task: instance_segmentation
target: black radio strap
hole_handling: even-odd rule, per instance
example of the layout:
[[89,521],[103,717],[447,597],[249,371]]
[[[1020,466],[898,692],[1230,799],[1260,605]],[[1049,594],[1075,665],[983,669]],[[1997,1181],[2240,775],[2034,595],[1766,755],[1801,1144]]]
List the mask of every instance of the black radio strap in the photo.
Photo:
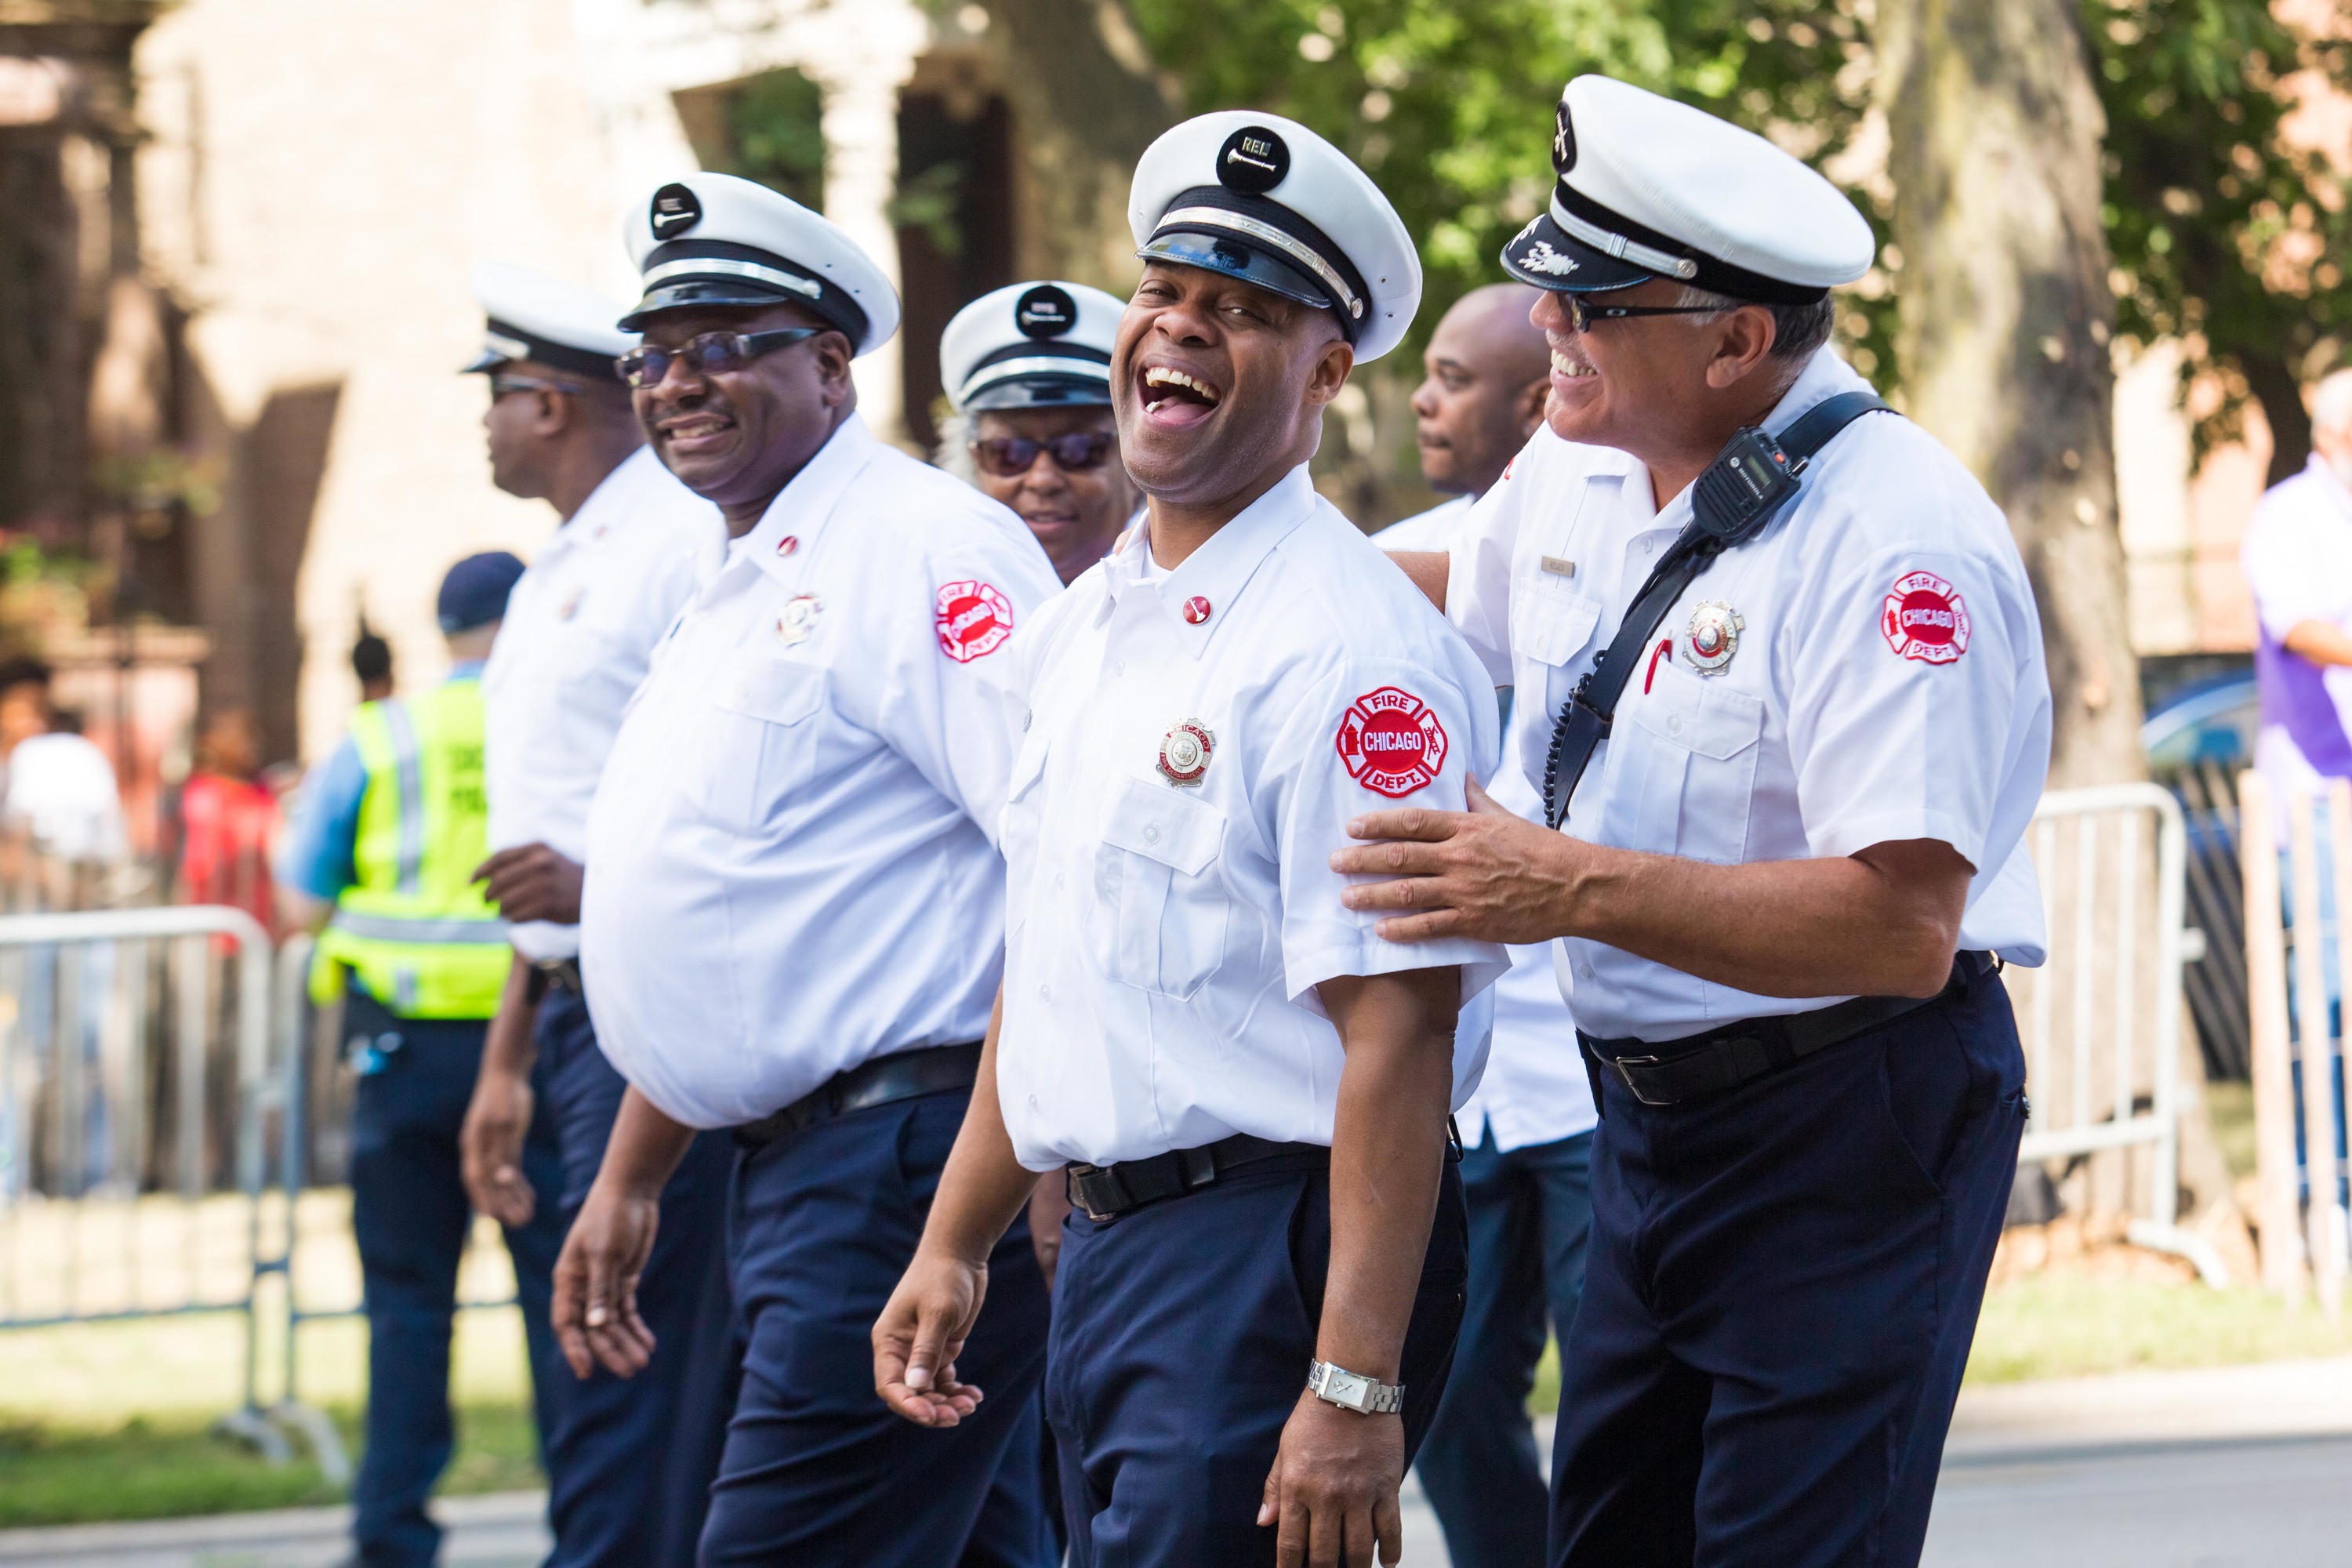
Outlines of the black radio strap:
[[[1575,789],[1599,744],[1610,735],[1617,702],[1664,616],[1724,549],[1756,537],[1794,494],[1793,489],[1777,504],[1749,519],[1732,535],[1696,514],[1650,573],[1612,641],[1592,669],[1581,678],[1559,712],[1548,752],[1543,784],[1548,825],[1556,831],[1564,820]],[[1867,413],[1888,410],[1884,401],[1864,391],[1828,397],[1790,425],[1777,443],[1788,459],[1790,478],[1801,474],[1812,458],[1848,425]],[[1695,502],[1706,475],[1692,486]]]

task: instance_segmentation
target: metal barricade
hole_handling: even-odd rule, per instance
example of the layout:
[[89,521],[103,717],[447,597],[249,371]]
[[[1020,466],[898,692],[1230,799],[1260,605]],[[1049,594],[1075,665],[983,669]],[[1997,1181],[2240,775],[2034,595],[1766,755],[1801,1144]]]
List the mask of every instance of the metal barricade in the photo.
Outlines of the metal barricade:
[[288,1255],[264,1230],[273,1137],[282,1144],[290,1106],[285,1053],[276,1043],[278,958],[263,928],[247,912],[220,905],[0,916],[0,1331],[234,1312],[244,1327],[243,1406],[221,1424],[275,1459],[289,1458],[287,1427],[308,1438],[331,1474],[341,1451],[322,1416],[283,1401],[263,1405],[259,1287]]
[[2042,797],[2027,838],[2044,900],[2051,952],[2042,968],[2008,970],[2026,1054],[2032,1113],[2020,1152],[2021,1165],[2058,1161],[2104,1171],[2101,1194],[2135,1215],[2126,1235],[2134,1244],[2187,1258],[2211,1286],[2227,1285],[2227,1271],[2210,1243],[2177,1226],[2180,1050],[2184,1004],[2186,834],[2180,808],[2170,792],[2150,783],[2050,792]]
[[2281,800],[2263,776],[2250,770],[2240,778],[2241,816],[2262,1269],[2265,1285],[2296,1297],[2314,1282],[2328,1313],[2341,1313],[2352,1248],[2347,1232],[2344,978],[2352,976],[2352,921],[2340,918],[2352,888],[2352,784],[2333,779],[2322,793],[2296,793]]

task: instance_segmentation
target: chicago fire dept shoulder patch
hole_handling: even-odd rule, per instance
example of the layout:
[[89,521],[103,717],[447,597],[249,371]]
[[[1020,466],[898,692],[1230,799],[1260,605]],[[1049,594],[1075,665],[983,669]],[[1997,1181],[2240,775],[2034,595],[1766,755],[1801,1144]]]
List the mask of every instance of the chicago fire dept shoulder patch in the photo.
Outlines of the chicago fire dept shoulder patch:
[[1365,787],[1390,798],[1401,797],[1428,785],[1437,778],[1448,748],[1448,740],[1433,710],[1416,695],[1387,685],[1357,698],[1342,717],[1336,738],[1337,752],[1350,776]]
[[1935,664],[1955,663],[1968,649],[1971,624],[1963,599],[1951,584],[1931,573],[1918,570],[1900,577],[1884,600],[1881,628],[1892,649],[1901,657]]
[[938,591],[935,607],[935,626],[941,651],[959,663],[968,663],[995,650],[1010,637],[1015,620],[1010,601],[992,584],[975,580],[959,580],[942,584]]

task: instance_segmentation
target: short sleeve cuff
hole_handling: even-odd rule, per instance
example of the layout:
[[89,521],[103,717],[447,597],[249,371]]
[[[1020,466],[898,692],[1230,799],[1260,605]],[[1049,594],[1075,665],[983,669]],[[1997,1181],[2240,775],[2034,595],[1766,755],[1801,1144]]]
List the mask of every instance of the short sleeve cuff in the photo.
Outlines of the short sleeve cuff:
[[1945,842],[1973,867],[1980,871],[1984,832],[1942,812],[1924,808],[1844,816],[1809,829],[1808,839],[1815,858],[1847,858],[1880,843],[1930,839]]
[[1458,965],[1463,974],[1461,1000],[1465,1005],[1495,984],[1510,967],[1509,950],[1500,945],[1456,938],[1413,943],[1391,942],[1369,936],[1362,943],[1325,946],[1304,952],[1286,951],[1285,966],[1289,999],[1321,1012],[1313,989],[1325,980],[1342,976],[1364,977]]

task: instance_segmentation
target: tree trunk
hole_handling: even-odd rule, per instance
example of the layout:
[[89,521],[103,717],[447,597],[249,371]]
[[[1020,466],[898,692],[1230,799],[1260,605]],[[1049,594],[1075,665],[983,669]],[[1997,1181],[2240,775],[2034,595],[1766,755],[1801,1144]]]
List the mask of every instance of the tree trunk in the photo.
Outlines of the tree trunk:
[[1019,267],[1024,276],[1055,275],[1126,294],[1138,273],[1125,213],[1134,164],[1150,143],[1181,116],[1177,96],[1153,66],[1122,0],[989,0],[991,36],[1004,64],[1003,78],[1016,111],[1027,176]]
[[2073,5],[2065,0],[1882,0],[1878,11],[1879,88],[1891,134],[1890,170],[1896,191],[1894,234],[1901,253],[1898,347],[1906,410],[1970,466],[2008,516],[2037,595],[2055,705],[2053,787],[2144,778],[2135,658],[2129,645],[2113,466],[2108,255],[2100,219],[2103,115]]
[[2303,469],[2311,452],[2311,427],[2300,379],[2284,353],[2240,353],[2240,366],[2263,409],[2271,432],[2273,446],[2266,482],[2273,485]]

